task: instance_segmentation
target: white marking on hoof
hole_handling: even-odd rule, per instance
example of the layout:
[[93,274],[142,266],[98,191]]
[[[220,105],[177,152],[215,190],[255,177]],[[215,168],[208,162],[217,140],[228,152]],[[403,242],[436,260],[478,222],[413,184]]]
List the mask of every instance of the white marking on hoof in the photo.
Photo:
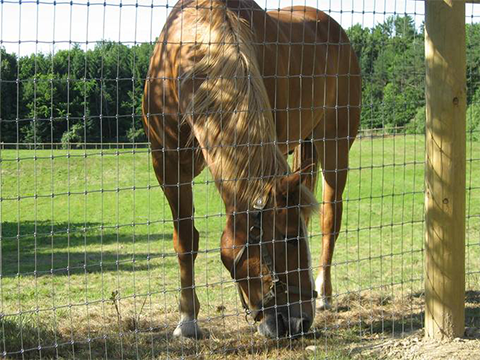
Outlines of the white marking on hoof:
[[317,310],[330,310],[332,307],[328,299],[324,294],[324,290],[323,285],[324,283],[323,270],[321,270],[315,281],[316,286],[316,290],[319,295],[316,306]]
[[175,330],[173,334],[175,337],[179,337],[199,339],[203,338],[203,333],[200,329],[198,325],[197,321],[190,316],[182,315],[181,319]]
[[317,310],[323,311],[324,310],[330,310],[332,307],[326,296],[322,296],[317,300],[317,304],[316,306]]
[[316,290],[319,295],[319,296],[323,296],[324,292],[323,285],[324,284],[323,271],[321,270],[318,275],[316,279],[315,284]]

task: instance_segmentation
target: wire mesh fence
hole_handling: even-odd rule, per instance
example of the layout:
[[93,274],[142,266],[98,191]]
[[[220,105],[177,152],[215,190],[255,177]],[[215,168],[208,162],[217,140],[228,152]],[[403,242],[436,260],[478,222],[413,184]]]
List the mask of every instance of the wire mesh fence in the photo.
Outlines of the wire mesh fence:
[[[234,37],[232,43],[203,28],[198,18],[183,21],[186,12],[212,14],[222,1],[183,1],[183,7],[175,7],[176,1],[0,1],[0,354],[5,358],[349,358],[358,353],[360,347],[378,339],[406,336],[423,327],[425,100],[423,1],[257,1],[226,2],[234,8],[233,19],[248,14],[267,23],[266,10],[271,18],[289,17],[290,26],[262,34],[250,23],[262,78],[270,98],[268,109],[258,109],[253,114],[271,113],[278,138],[257,143],[224,138],[227,126],[217,133],[222,140],[214,144],[214,137],[202,142],[200,130],[192,131],[197,117],[221,118],[253,111],[237,107],[241,99],[231,96],[234,105],[216,108],[212,101],[201,114],[195,108],[181,108],[181,91],[166,92],[170,84],[189,84],[181,70],[189,65],[176,62],[169,74],[147,72],[152,54],[168,56],[177,51],[199,51],[214,35],[240,50],[245,43]],[[314,155],[313,145],[318,143],[318,160],[326,165],[329,140],[337,144],[355,139],[352,128],[346,134],[337,133],[342,109],[361,109],[360,128],[350,151],[336,147],[335,167],[306,168],[303,180],[319,172],[315,195],[321,204],[330,174],[336,180],[347,168],[339,165],[350,154],[344,198],[334,197],[335,210],[343,203],[342,227],[331,231],[337,238],[331,265],[332,295],[328,296],[329,309],[318,309],[310,324],[303,323],[296,337],[292,329],[281,332],[282,308],[305,310],[315,297],[314,285],[302,276],[311,272],[316,279],[325,269],[320,262],[325,216],[313,214],[304,231],[300,209],[309,205],[294,199],[289,190],[283,204],[278,196],[262,209],[240,206],[241,194],[234,195],[236,207],[227,202],[229,185],[246,179],[227,177],[211,158],[217,149],[234,148],[235,156],[271,146],[283,149],[289,170],[276,174],[282,159],[267,158],[261,168],[274,162],[273,173],[260,175],[267,185],[270,178],[282,181],[298,169],[297,147],[307,147],[305,160]],[[467,327],[478,328],[480,274],[480,5],[467,5]],[[348,83],[355,77],[351,61],[346,63],[347,72],[326,71],[340,56],[330,50],[348,45],[347,40],[331,30],[336,20],[345,31],[361,66],[362,104],[340,103],[341,94],[329,89],[346,78]],[[260,301],[259,309],[274,313],[273,339],[260,336],[250,317],[247,322],[241,299],[244,297],[252,309],[257,285],[267,290],[276,275],[286,284],[287,297],[274,287],[272,302]],[[206,74],[208,66],[193,74],[191,97],[202,89],[194,81],[213,82],[222,99],[238,93],[242,81],[250,87],[256,81],[251,73],[241,73],[237,62],[231,78]],[[298,39],[295,36],[295,27],[310,20],[302,6],[311,6],[332,17],[312,21],[327,24],[322,34],[322,27],[314,27],[319,51],[310,53],[304,25]],[[187,319],[201,340],[174,336],[186,308],[179,310],[179,303],[193,303],[198,319]],[[178,263],[191,261],[195,253],[195,282],[185,285],[185,271]],[[177,14],[178,33],[159,36],[168,17]],[[326,68],[306,75],[305,68],[295,73],[295,65],[321,62]],[[289,212],[284,224],[280,213],[255,223],[258,210]],[[187,205],[187,211],[167,197],[186,199],[190,186],[194,205]],[[142,107],[142,98],[162,98],[164,108]],[[244,244],[255,237],[248,232],[260,229],[265,247]],[[317,304],[325,299],[325,284],[316,284]],[[249,264],[261,263],[259,271],[240,272]],[[302,134],[295,134],[293,120],[308,129]],[[184,120],[166,127],[173,112]],[[148,125],[157,118],[161,131],[158,134]],[[297,95],[286,83],[303,84]],[[273,269],[265,265],[265,253],[273,257]],[[298,99],[282,107],[282,96]],[[165,45],[164,55],[154,52],[155,46]],[[326,129],[333,125],[335,137],[329,138]],[[236,283],[243,284],[243,295],[239,297]],[[305,124],[317,121],[319,132]],[[245,248],[247,254],[227,259]],[[173,144],[165,143],[169,135],[178,141]],[[293,294],[291,285],[300,289],[300,296]],[[229,227],[227,221],[246,221]],[[224,84],[235,79],[233,90]],[[298,259],[294,271],[288,262]],[[327,111],[335,114],[327,124]],[[166,98],[176,99],[177,109]],[[309,85],[309,99],[302,95]],[[214,55],[201,54],[211,62]]]

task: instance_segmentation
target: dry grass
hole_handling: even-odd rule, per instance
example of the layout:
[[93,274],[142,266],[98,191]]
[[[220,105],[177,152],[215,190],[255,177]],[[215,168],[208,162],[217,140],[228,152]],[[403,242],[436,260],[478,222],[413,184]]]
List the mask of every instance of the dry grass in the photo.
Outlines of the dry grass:
[[[0,350],[11,354],[9,358],[113,358],[148,358],[243,359],[248,358],[293,359],[330,358],[339,359],[366,358],[370,359],[390,357],[402,353],[415,355],[414,350],[418,348],[418,354],[428,353],[420,348],[419,332],[423,325],[423,297],[422,293],[408,294],[393,290],[388,292],[370,292],[352,293],[336,298],[334,310],[318,312],[312,331],[301,338],[268,340],[258,335],[254,327],[245,322],[243,313],[239,313],[235,305],[228,303],[215,309],[215,312],[202,317],[200,324],[206,333],[205,339],[198,341],[174,338],[172,334],[178,319],[178,314],[173,307],[160,308],[155,306],[156,299],[147,297],[120,299],[113,294],[110,299],[86,306],[57,309],[53,317],[35,313],[24,314],[20,322],[9,321],[8,317],[2,318],[0,336],[3,341]],[[472,341],[465,340],[457,341],[456,346],[475,347],[480,337],[480,292],[470,291],[467,295],[466,307],[467,323],[467,335]],[[16,349],[24,349],[24,353],[10,353]],[[424,343],[426,350],[432,343]]]
[[[171,337],[178,317],[176,312],[149,312],[149,301],[144,301],[145,305],[140,310],[134,298],[122,300],[120,304],[112,298],[107,302],[90,305],[87,313],[84,308],[70,309],[64,314],[58,314],[58,322],[53,324],[52,319],[42,318],[41,314],[24,315],[21,330],[16,323],[2,320],[3,341],[18,349],[23,347],[27,358],[122,358],[178,358],[215,359],[224,358],[233,359],[254,358],[287,359],[325,358],[348,359],[368,354],[368,358],[383,357],[383,344],[388,347],[392,340],[409,336],[423,326],[423,299],[421,295],[394,296],[377,293],[351,294],[337,298],[335,310],[318,313],[312,331],[300,339],[289,339],[267,340],[257,335],[254,328],[246,323],[242,314],[235,315],[233,306],[218,307],[217,313],[201,320],[201,325],[207,334],[205,339],[198,341]],[[480,334],[480,311],[480,292],[469,292],[467,299],[467,313],[470,334]],[[50,344],[49,348],[44,345],[39,351],[38,344]]]

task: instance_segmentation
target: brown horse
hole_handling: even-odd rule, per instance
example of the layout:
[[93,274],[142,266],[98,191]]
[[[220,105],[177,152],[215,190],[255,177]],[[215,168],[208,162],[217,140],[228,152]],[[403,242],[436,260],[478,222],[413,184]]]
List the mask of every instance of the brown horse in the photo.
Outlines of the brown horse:
[[[335,21],[321,11],[306,7],[293,7],[267,13],[251,0],[181,0],[173,9],[158,40],[150,65],[143,101],[144,126],[151,145],[154,169],[170,205],[174,221],[174,245],[180,265],[181,287],[180,308],[181,318],[174,335],[190,337],[201,337],[197,321],[200,305],[195,291],[194,264],[198,249],[199,234],[194,225],[192,187],[192,180],[207,166],[213,175],[226,208],[227,220],[221,241],[221,259],[239,286],[240,297],[247,311],[259,322],[259,332],[270,337],[304,334],[314,321],[316,296],[310,262],[306,225],[317,205],[313,196],[319,163],[323,170],[323,199],[321,217],[323,244],[320,269],[315,288],[321,294],[317,307],[327,308],[332,294],[331,265],[335,241],[339,233],[342,213],[342,195],[346,182],[349,150],[356,136],[360,118],[361,84],[359,65],[345,33]],[[286,157],[294,151],[294,172],[290,171]]]

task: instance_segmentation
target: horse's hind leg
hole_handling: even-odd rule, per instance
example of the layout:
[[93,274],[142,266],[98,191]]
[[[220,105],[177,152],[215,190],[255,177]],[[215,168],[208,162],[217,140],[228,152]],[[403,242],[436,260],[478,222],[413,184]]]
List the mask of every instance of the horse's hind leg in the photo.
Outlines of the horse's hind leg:
[[[301,144],[295,148],[293,158],[293,167],[294,171],[298,171],[304,169],[308,167],[307,173],[302,173],[302,184],[306,186],[310,191],[315,192],[318,174],[318,168],[319,160],[318,151],[314,145],[314,142],[310,139],[305,139]],[[305,219],[307,226],[309,221],[309,220],[308,218]],[[313,137],[315,138],[315,133]]]
[[152,152],[153,163],[156,175],[168,201],[172,212],[174,224],[174,248],[178,256],[181,283],[180,304],[181,319],[174,332],[174,336],[179,336],[195,338],[202,338],[202,333],[197,323],[200,306],[195,290],[194,263],[198,253],[199,234],[194,225],[193,214],[193,198],[191,181],[194,176],[191,164],[180,163],[176,151],[164,151],[160,149]]
[[324,129],[325,137],[320,141],[315,143],[323,170],[323,199],[321,207],[322,249],[320,271],[316,281],[316,288],[320,297],[317,304],[318,309],[327,309],[331,307],[332,288],[331,275],[331,267],[335,244],[339,234],[342,220],[343,204],[342,196],[345,188],[347,178],[349,157],[349,151],[358,131],[359,109],[350,109],[350,115],[347,109],[340,109],[337,113],[333,112],[327,115],[326,121],[333,119],[337,123],[329,129]]

